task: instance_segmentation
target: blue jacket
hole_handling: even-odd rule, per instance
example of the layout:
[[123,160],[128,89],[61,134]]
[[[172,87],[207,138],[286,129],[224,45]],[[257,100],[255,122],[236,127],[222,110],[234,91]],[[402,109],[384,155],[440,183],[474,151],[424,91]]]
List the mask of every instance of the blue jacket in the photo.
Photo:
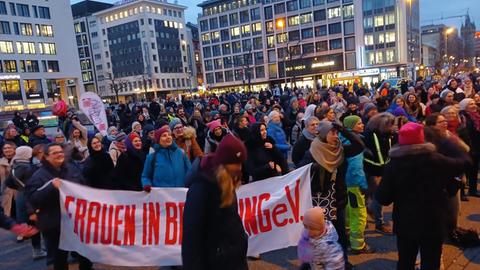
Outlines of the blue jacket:
[[[363,166],[364,154],[364,150],[362,152],[354,156],[350,157],[346,157],[347,162],[348,164],[345,179],[346,184],[347,188],[350,187],[358,187],[365,190],[369,187],[368,186],[367,181]],[[351,143],[350,141],[340,134],[339,136],[341,141],[343,145],[350,145]]]
[[[189,160],[182,150],[173,142],[171,146],[167,148],[164,148],[157,144],[154,146],[155,152],[148,155],[145,162],[141,179],[143,188],[144,187],[149,185],[153,187],[184,187],[186,175],[191,168],[191,164]],[[155,164],[152,164],[154,156],[155,154],[156,156]]]
[[281,123],[277,123],[270,122],[267,126],[267,132],[268,136],[272,137],[275,143],[275,145],[286,157],[291,146],[287,143],[287,141],[286,134],[282,128]]

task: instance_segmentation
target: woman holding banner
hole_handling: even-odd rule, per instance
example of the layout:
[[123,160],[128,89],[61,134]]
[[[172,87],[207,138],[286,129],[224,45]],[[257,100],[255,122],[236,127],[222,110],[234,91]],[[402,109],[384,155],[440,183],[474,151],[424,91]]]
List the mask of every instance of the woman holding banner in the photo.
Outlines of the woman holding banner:
[[242,182],[242,163],[246,162],[247,152],[243,143],[229,133],[219,144],[216,152],[202,158],[199,171],[195,173],[193,182],[187,194],[184,211],[182,253],[183,269],[210,270],[224,269],[235,270],[241,270],[248,269],[246,257],[248,241],[242,222],[238,213],[238,207],[236,195],[236,190]]
[[[347,253],[348,243],[345,222],[345,210],[347,202],[347,190],[345,180],[347,165],[345,158],[351,157],[360,154],[364,149],[364,143],[341,125],[324,120],[320,122],[317,128],[318,135],[312,142],[309,151],[305,154],[304,159],[300,162],[300,166],[312,163],[311,180],[311,185],[313,205],[322,207],[326,210],[325,217],[332,222],[339,236],[339,241],[344,251],[345,263],[345,269],[352,269],[352,265],[348,261]],[[338,135],[339,132],[350,141],[350,145],[342,145]]]

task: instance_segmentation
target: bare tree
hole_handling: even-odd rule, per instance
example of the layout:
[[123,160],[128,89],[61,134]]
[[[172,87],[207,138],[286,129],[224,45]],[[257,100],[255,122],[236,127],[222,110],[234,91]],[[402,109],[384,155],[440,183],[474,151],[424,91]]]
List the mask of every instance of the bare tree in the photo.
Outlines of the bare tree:
[[118,102],[119,104],[119,94],[120,90],[124,90],[127,89],[126,82],[117,78],[111,73],[106,73],[106,74],[105,78],[109,80],[109,85],[111,90],[115,95],[117,104]]

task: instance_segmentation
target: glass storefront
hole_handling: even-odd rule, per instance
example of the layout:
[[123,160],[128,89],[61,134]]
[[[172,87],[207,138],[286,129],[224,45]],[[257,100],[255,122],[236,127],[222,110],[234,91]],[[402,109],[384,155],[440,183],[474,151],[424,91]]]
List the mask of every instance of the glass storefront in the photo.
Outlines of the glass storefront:
[[32,99],[43,100],[43,93],[41,84],[40,80],[23,80],[24,87],[27,99]]
[[22,97],[20,85],[20,80],[0,80],[0,87],[3,97],[4,100],[7,104],[7,101],[20,101],[20,105],[22,102]]

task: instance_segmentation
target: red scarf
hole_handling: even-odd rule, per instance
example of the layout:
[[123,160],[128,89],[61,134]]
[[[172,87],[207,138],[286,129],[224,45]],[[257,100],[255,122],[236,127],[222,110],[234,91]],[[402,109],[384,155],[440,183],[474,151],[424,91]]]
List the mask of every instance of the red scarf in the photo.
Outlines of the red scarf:
[[468,114],[470,117],[474,125],[474,127],[479,133],[480,131],[480,114],[477,112],[468,112]]
[[457,118],[453,120],[451,120],[447,122],[448,126],[447,128],[448,130],[449,131],[454,134],[457,135],[457,131],[459,126],[460,126],[460,122],[458,118]]

